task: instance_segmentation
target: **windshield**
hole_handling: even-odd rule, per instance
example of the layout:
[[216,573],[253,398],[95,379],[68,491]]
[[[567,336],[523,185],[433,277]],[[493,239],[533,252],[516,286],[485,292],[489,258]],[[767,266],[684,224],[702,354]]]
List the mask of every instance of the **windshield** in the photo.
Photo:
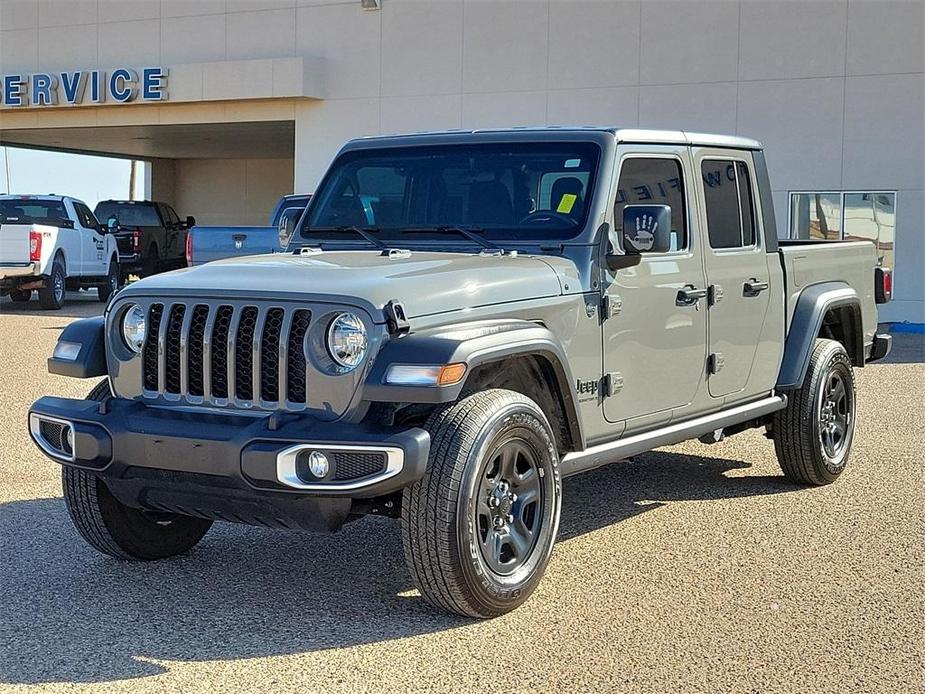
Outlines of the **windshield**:
[[337,159],[318,192],[300,231],[302,240],[357,239],[357,235],[336,231],[341,227],[372,229],[380,238],[436,237],[427,230],[459,226],[490,239],[517,241],[572,238],[580,233],[586,220],[599,157],[598,145],[588,142],[528,142],[520,143],[445,145],[362,150],[348,153]]
[[95,216],[105,224],[111,216],[115,216],[118,220],[120,226],[142,226],[159,227],[162,223],[154,205],[138,205],[127,202],[123,203],[102,202],[95,208]]
[[62,200],[39,200],[23,198],[21,199],[12,199],[0,200],[0,222],[11,223],[31,223],[44,224],[52,226],[60,226],[69,219]]

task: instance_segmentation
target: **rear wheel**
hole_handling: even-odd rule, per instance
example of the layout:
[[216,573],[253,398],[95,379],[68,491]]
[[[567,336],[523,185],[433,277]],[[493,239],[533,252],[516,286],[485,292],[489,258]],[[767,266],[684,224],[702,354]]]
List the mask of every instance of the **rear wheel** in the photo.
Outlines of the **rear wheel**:
[[12,289],[9,295],[12,301],[16,303],[25,303],[30,301],[32,297],[33,290],[26,290]]
[[834,482],[845,468],[851,448],[856,421],[855,383],[851,361],[842,344],[834,340],[817,339],[810,358],[810,363],[801,388],[791,394],[787,407],[774,415],[773,434],[777,457],[786,478],[798,484],[822,485]]
[[524,602],[539,583],[551,555],[559,522],[561,493],[558,457],[549,423],[539,406],[527,397],[511,391],[489,390],[466,398],[431,416],[426,426],[432,434],[430,464],[423,478],[404,490],[402,505],[402,534],[406,562],[423,596],[437,607],[465,616],[489,618],[509,612]]
[[41,308],[47,310],[58,310],[64,305],[66,286],[65,287],[66,279],[64,261],[59,257],[54,260],[48,282],[46,287],[39,290],[39,300]]
[[112,295],[117,291],[120,284],[120,280],[121,276],[118,264],[115,260],[111,260],[105,283],[97,286],[98,300],[103,303],[107,302]]
[[[101,553],[123,560],[156,560],[178,555],[194,547],[210,529],[213,521],[175,514],[153,514],[125,505],[115,498],[101,478],[83,469],[66,466],[62,467],[62,483],[65,501],[73,524],[85,541]],[[88,400],[102,401],[110,396],[109,383],[103,380],[88,396]]]

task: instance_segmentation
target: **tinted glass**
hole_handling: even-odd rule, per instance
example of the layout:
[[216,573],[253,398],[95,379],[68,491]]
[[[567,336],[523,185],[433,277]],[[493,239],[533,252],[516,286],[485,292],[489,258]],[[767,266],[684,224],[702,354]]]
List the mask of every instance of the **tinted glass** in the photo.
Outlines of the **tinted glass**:
[[86,228],[94,229],[98,227],[98,221],[86,205],[79,203],[74,203],[75,210],[78,216],[80,222],[83,227]]
[[701,165],[710,246],[715,249],[724,249],[753,246],[755,242],[755,216],[748,172],[745,163],[728,160],[704,160]]
[[99,219],[107,220],[112,216],[117,217],[121,226],[161,226],[162,222],[154,206],[150,205],[141,205],[129,203],[114,203],[102,202],[96,208],[96,215]]
[[380,237],[435,237],[434,227],[460,226],[483,234],[486,239],[522,240],[575,237],[582,230],[587,217],[600,151],[594,143],[506,143],[478,145],[446,145],[351,152],[338,159],[320,188],[301,232],[303,238],[358,238],[331,231],[342,226],[374,227]]
[[7,199],[0,201],[0,222],[15,223],[35,223],[56,226],[61,222],[69,219],[63,202],[58,200]]
[[614,222],[618,238],[622,237],[622,224],[623,208],[628,204],[640,204],[667,205],[671,207],[672,237],[671,250],[687,248],[687,233],[684,185],[680,161],[668,158],[631,158],[624,160],[621,169],[614,212]]

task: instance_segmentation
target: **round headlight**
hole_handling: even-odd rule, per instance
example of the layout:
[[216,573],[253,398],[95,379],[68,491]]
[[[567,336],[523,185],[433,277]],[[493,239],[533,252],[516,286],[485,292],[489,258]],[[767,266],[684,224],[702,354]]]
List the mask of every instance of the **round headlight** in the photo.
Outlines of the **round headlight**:
[[135,303],[124,312],[122,322],[122,333],[124,342],[129,349],[136,353],[140,353],[144,344],[146,333],[146,319],[145,314],[141,307]]
[[367,335],[365,327],[359,317],[352,313],[340,313],[331,323],[328,329],[327,344],[330,355],[337,364],[349,370],[358,366],[365,356],[367,348]]

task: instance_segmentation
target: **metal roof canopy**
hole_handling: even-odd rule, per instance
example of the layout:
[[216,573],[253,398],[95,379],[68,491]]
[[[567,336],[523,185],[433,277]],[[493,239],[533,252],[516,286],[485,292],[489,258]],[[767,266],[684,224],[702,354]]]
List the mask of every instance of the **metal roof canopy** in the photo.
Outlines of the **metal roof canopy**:
[[223,123],[161,124],[126,126],[91,126],[54,128],[8,129],[0,130],[0,145],[105,156],[141,159],[165,158],[170,159],[294,159],[295,141],[295,124],[292,120]]

